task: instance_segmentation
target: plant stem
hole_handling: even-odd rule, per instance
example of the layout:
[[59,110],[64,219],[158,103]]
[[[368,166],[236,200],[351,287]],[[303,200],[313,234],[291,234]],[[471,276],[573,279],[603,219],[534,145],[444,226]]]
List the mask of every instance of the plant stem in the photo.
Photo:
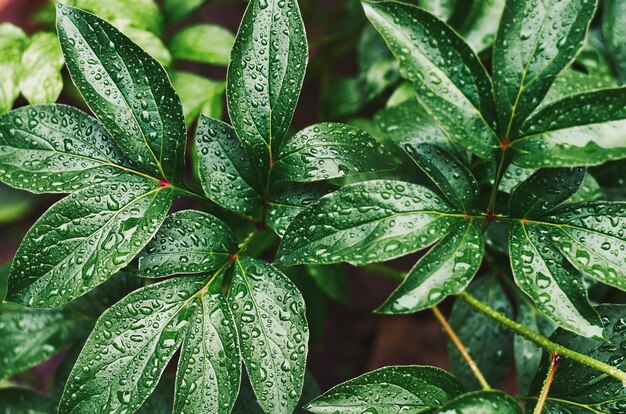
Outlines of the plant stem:
[[537,404],[534,409],[533,414],[541,414],[544,406],[553,380],[557,369],[560,358],[560,355],[554,351],[551,356],[551,361],[549,369],[546,377],[543,384],[542,388]]
[[497,196],[498,190],[502,177],[504,173],[504,169],[506,154],[506,147],[503,147],[499,155],[498,165],[494,179],[494,183],[492,189],[487,209],[487,219],[482,223],[481,229],[484,231],[488,225],[490,220],[493,220],[495,204]]
[[466,292],[463,292],[458,295],[474,308],[488,317],[503,325],[518,335],[534,343],[549,352],[553,353],[557,353],[561,356],[569,359],[608,375],[626,384],[626,372],[603,362],[565,347],[559,344],[553,342],[541,335],[512,320],[484,304]]

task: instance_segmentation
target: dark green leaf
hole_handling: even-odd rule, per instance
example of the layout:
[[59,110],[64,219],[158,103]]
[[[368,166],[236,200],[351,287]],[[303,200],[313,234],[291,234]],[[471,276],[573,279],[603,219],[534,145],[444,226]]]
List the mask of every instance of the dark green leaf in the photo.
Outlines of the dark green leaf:
[[[476,363],[490,385],[497,387],[501,385],[513,362],[513,334],[501,325],[496,322],[477,312],[463,300],[456,300],[449,321],[450,325],[459,338],[472,358]],[[512,306],[505,292],[495,276],[487,275],[477,279],[468,289],[468,292],[491,308],[510,318],[512,314]],[[452,343],[448,341],[448,356],[450,363],[450,371],[469,389],[480,389],[480,385],[469,368],[466,361]]]
[[6,297],[8,286],[8,280],[11,266],[12,262],[10,261],[0,265],[0,303],[2,303]]
[[566,203],[570,204],[581,203],[590,201],[594,201],[602,199],[606,199],[606,195],[594,177],[588,172],[587,172],[577,192],[568,199]]
[[455,223],[465,219],[463,214],[457,214],[438,196],[426,188],[415,184],[388,180],[378,180],[348,185],[322,198],[298,215],[287,230],[277,254],[277,260],[283,264],[293,264],[306,263],[317,264],[345,262],[360,264],[382,261],[397,257],[422,249],[437,240]]
[[519,222],[513,225],[509,237],[509,254],[511,258],[511,264],[516,283],[533,301],[539,310],[563,327],[584,336],[600,338],[602,333],[602,324],[600,318],[588,302],[586,289],[583,283],[583,277],[551,242],[551,229],[547,229],[543,226],[532,223]]
[[603,3],[603,10],[602,33],[608,49],[611,55],[613,62],[619,73],[621,78],[622,84],[626,82],[626,3],[620,0],[605,0]]
[[63,87],[63,80],[60,71],[63,66],[64,62],[63,56],[56,36],[52,33],[42,32],[38,32],[32,36],[29,46],[24,52],[22,56],[22,65],[23,71],[19,85],[23,96],[32,104],[48,103],[56,101]]
[[207,0],[164,0],[162,5],[163,9],[163,14],[166,19],[171,23],[175,23],[182,19],[190,13],[202,5]]
[[162,19],[158,4],[155,0],[108,0],[104,1],[100,0],[61,0],[68,5],[77,7],[91,12],[110,22],[121,23],[125,25],[141,29],[145,29],[156,34],[160,34],[162,27]]
[[479,392],[468,393],[456,398],[431,414],[516,414],[523,414],[516,400],[512,397],[500,391],[477,391]]
[[239,391],[241,376],[241,362],[234,319],[223,295],[218,291],[197,296],[198,303],[195,307],[194,314],[190,316],[191,325],[183,343],[178,368],[174,407],[175,413],[204,413],[227,414],[231,412]]
[[501,16],[503,12],[506,0],[474,0],[464,16],[463,22],[456,30],[461,36],[472,48],[477,53],[481,52],[488,48],[493,44],[500,20]]
[[12,107],[15,100],[19,94],[19,84],[22,68],[21,62],[23,51],[28,46],[28,38],[21,28],[9,23],[0,23],[0,73],[3,73],[0,77],[0,114],[9,111]]
[[282,144],[274,162],[273,174],[277,178],[285,181],[304,182],[317,181],[369,172],[393,169],[396,165],[395,159],[371,135],[353,126],[335,123],[322,123],[306,128],[288,139]]
[[113,143],[112,139],[105,129],[94,119],[73,107],[62,105],[34,105],[17,109],[0,117],[0,180],[14,187],[38,193],[47,192],[69,192],[107,180],[135,167],[125,158]]
[[57,27],[65,59],[73,81],[92,110],[111,133],[115,141],[130,158],[156,176],[179,183],[182,179],[186,133],[181,103],[170,83],[163,67],[155,60],[111,25],[97,17],[81,10],[59,4],[57,8]]
[[255,393],[261,406],[266,413],[291,414],[298,402],[301,393],[305,370],[309,334],[305,314],[304,302],[300,293],[290,280],[273,266],[260,260],[243,257],[237,260],[234,276],[228,294],[229,303],[235,317],[240,343],[241,353]]
[[306,268],[308,274],[315,282],[319,289],[325,293],[330,298],[339,303],[346,305],[350,302],[347,277],[345,268],[341,265],[329,265],[325,266],[311,265],[307,265]]
[[155,388],[165,367],[183,340],[188,329],[189,320],[194,311],[194,297],[203,286],[202,280],[195,277],[188,277],[168,280],[142,288],[132,293],[110,308],[101,316],[86,343],[70,376],[59,406],[59,414],[75,412],[135,412]]
[[166,377],[162,377],[153,393],[148,398],[144,403],[139,410],[136,411],[136,414],[168,414],[172,413],[174,397],[174,382],[173,378]]
[[30,389],[14,387],[0,389],[0,408],[2,414],[48,414],[53,412],[53,401],[47,396]]
[[173,201],[173,192],[171,186],[161,187],[156,181],[128,174],[122,177],[124,181],[110,181],[86,188],[58,202],[45,213],[29,231],[17,252],[11,272],[8,299],[34,307],[52,307],[64,304],[94,288],[129,263],[133,258],[153,236],[164,219]]
[[381,34],[400,63],[402,76],[413,82],[417,92],[417,98],[427,111],[451,137],[482,158],[492,158],[498,145],[498,140],[493,130],[495,126],[495,115],[491,81],[485,69],[471,49],[452,29],[430,14],[410,5],[389,1],[375,2],[366,0],[363,4],[366,14],[374,26]]
[[543,107],[523,124],[517,134],[519,138],[513,142],[513,147],[516,151],[515,160],[518,165],[529,167],[595,165],[614,159],[618,159],[626,157],[626,88],[617,88],[583,93],[558,100]]
[[220,121],[201,116],[196,136],[196,144],[198,152],[199,162],[198,166],[200,179],[204,191],[212,201],[225,208],[243,213],[251,213],[261,205],[262,184],[257,169],[250,161],[248,155],[232,127]]
[[424,143],[416,145],[410,144],[404,144],[405,151],[418,166],[434,183],[452,206],[464,212],[472,212],[478,200],[479,192],[478,183],[467,167],[442,148],[432,144]]
[[185,210],[173,214],[167,217],[153,239],[146,246],[142,252],[138,255],[133,264],[135,274],[142,277],[158,278],[176,274],[189,274],[206,273],[214,270],[226,263],[237,250],[237,244],[229,227],[220,220],[209,214],[194,210]]
[[543,215],[568,199],[578,191],[586,173],[586,169],[582,168],[571,168],[567,169],[543,169],[536,172],[515,188],[510,198],[509,205],[510,214],[514,217],[521,218],[535,218]]
[[230,53],[235,39],[233,34],[223,27],[211,24],[197,24],[183,28],[173,36],[169,43],[169,48],[174,58],[176,59],[192,61],[216,65],[222,65],[226,66],[229,62]]
[[493,67],[496,101],[498,109],[499,133],[508,138],[516,132],[519,126],[541,102],[559,73],[571,63],[583,45],[589,24],[596,8],[597,0],[566,0],[555,3],[551,0],[531,0],[527,1],[506,1],[494,48]]
[[426,366],[397,366],[384,368],[368,373],[339,385],[333,388],[312,401],[306,407],[310,412],[324,414],[351,414],[374,413],[380,414],[415,413],[425,412],[438,407],[463,393],[464,387],[458,380],[448,373],[438,368]]
[[169,72],[172,83],[182,102],[183,110],[187,127],[188,127],[202,114],[210,118],[219,119],[222,117],[222,101],[226,86],[225,82],[213,80],[187,72],[181,71],[173,71]]
[[449,19],[454,12],[456,5],[457,7],[458,0],[413,0],[409,3],[414,3],[425,10],[434,15],[440,19],[445,21]]
[[143,29],[139,29],[125,24],[120,24],[126,21],[121,21],[119,25],[117,21],[113,24],[134,43],[135,43],[151,56],[156,59],[159,63],[165,67],[169,67],[172,62],[172,57],[169,51],[163,42],[158,36],[151,32]]
[[484,242],[482,233],[476,224],[470,220],[466,220],[450,227],[449,233],[429,250],[427,254],[421,258],[409,272],[403,282],[377,311],[381,313],[413,313],[434,306],[450,295],[456,294],[464,290],[481,265],[484,252]]
[[271,153],[276,151],[289,127],[302,85],[308,58],[308,49],[304,26],[296,0],[252,0],[249,4],[239,30],[232,52],[228,73],[227,92],[230,117],[239,137],[246,145],[258,166],[266,172],[271,160]]
[[51,396],[57,406],[61,398],[65,386],[78,357],[84,345],[84,341],[79,341],[72,345],[69,349],[55,371]]

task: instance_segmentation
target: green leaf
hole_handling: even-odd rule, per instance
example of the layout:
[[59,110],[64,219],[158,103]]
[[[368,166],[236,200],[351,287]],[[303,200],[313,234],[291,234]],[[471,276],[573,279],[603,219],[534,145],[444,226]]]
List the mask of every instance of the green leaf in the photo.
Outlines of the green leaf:
[[498,142],[495,132],[494,106],[491,81],[484,67],[468,45],[450,28],[430,14],[410,5],[389,1],[376,2],[364,0],[363,5],[366,14],[374,26],[381,34],[400,63],[402,76],[413,82],[417,93],[417,98],[426,110],[451,137],[480,157],[489,159],[494,157]]
[[[591,368],[563,358],[559,361],[559,365],[553,380],[548,397],[548,402],[555,408],[549,413],[618,413],[622,411],[626,403],[626,390],[621,382],[605,374]],[[606,341],[598,341],[578,336],[559,328],[550,338],[555,342],[563,345],[568,348],[621,369],[626,367],[626,352],[622,346],[626,324],[626,307],[622,305],[603,305],[596,308],[605,322],[604,335]],[[542,381],[548,366],[548,355],[544,353],[542,364],[533,383],[532,392],[537,394],[541,388]]]
[[245,149],[231,126],[221,121],[201,116],[195,139],[199,160],[198,166],[200,180],[205,194],[218,205],[230,210],[250,214],[260,207],[262,203],[263,186],[257,169],[251,162]]
[[37,193],[52,192],[70,192],[105,181],[118,176],[126,170],[135,170],[134,166],[127,160],[113,143],[112,139],[102,125],[84,113],[70,106],[54,104],[22,107],[0,116],[0,179],[11,186]]
[[322,123],[308,127],[289,138],[281,146],[274,161],[273,176],[284,181],[305,182],[317,181],[353,175],[368,172],[393,169],[396,165],[395,159],[370,135],[364,131],[349,125],[334,123]]
[[586,337],[594,337],[601,338],[602,328],[602,322],[597,314],[588,302],[586,289],[583,283],[583,277],[551,242],[550,231],[543,226],[532,223],[519,222],[512,226],[509,238],[509,252],[514,277],[517,284],[533,301],[538,309],[561,326]]
[[196,24],[187,27],[176,33],[169,42],[169,48],[174,58],[180,60],[185,60],[215,65],[228,65],[230,57],[230,53],[235,40],[234,35],[228,30],[220,26],[212,24]]
[[101,316],[88,339],[68,380],[59,407],[59,414],[68,414],[72,412],[135,412],[155,388],[163,371],[183,340],[188,330],[189,319],[194,312],[193,298],[203,286],[202,279],[194,277],[172,279],[144,287],[132,293],[110,308]]
[[273,266],[260,260],[244,257],[240,257],[236,263],[234,276],[229,289],[228,300],[235,317],[242,356],[255,393],[261,406],[266,413],[291,414],[298,402],[301,392],[304,378],[309,334],[305,314],[304,302],[300,293],[290,280]]
[[445,21],[452,16],[454,11],[457,6],[458,0],[418,0],[414,1],[412,0],[412,3],[415,3],[421,8],[436,16],[438,18]]
[[594,201],[602,199],[606,199],[606,195],[594,177],[588,172],[587,172],[577,192],[568,199],[565,203],[572,203],[572,204],[585,202],[590,201]]
[[382,368],[365,374],[334,387],[309,403],[306,407],[310,412],[324,414],[359,414],[364,413],[395,414],[400,412],[413,413],[428,412],[431,408],[436,408],[462,394],[464,390],[463,385],[452,375],[438,368],[426,366],[395,366]]
[[618,88],[583,93],[567,97],[544,106],[523,124],[517,134],[518,138],[512,144],[516,152],[514,160],[519,165],[527,167],[595,165],[614,159],[626,158],[626,134],[623,130],[626,126],[626,88]]
[[418,166],[434,183],[452,206],[457,209],[466,212],[471,212],[475,209],[479,194],[479,188],[475,178],[466,166],[442,148],[432,144],[424,143],[419,144],[404,144],[404,150]]
[[468,393],[456,398],[437,410],[432,412],[432,414],[454,414],[458,413],[485,414],[523,414],[517,401],[512,397],[500,391],[477,391],[479,392]]
[[[470,355],[484,375],[489,384],[496,387],[501,385],[513,362],[513,334],[501,325],[474,310],[464,300],[457,300],[454,305],[449,320],[449,324],[456,333]],[[504,290],[495,276],[489,274],[478,279],[468,287],[468,291],[479,300],[507,317],[512,317],[512,306]],[[480,389],[480,385],[472,373],[463,357],[452,343],[448,341],[448,356],[450,363],[450,372],[458,378],[469,389]]]
[[116,20],[112,22],[115,26],[117,28],[125,35],[166,68],[172,63],[172,57],[169,51],[161,39],[156,35],[148,30],[140,29],[122,24]]
[[0,380],[9,378],[16,373],[30,368],[50,358],[70,343],[87,334],[93,325],[92,321],[79,318],[73,318],[69,309],[32,310],[24,308],[20,305],[9,303],[0,304],[0,346],[2,350],[0,369]]
[[219,290],[199,296],[193,313],[190,317],[191,325],[183,343],[178,368],[174,407],[175,413],[204,413],[227,414],[231,412],[239,391],[241,376],[241,362],[237,339],[237,333],[234,320],[225,298]]
[[602,31],[603,37],[606,43],[615,67],[619,72],[622,84],[626,82],[626,4],[619,0],[605,0],[603,4]]
[[311,265],[306,265],[306,270],[309,276],[312,278],[319,289],[330,298],[339,303],[346,305],[350,303],[348,283],[346,271],[342,265],[329,265],[325,266]]
[[474,0],[466,13],[463,23],[456,30],[477,54],[489,48],[494,43],[501,16],[503,12],[506,0]]
[[27,388],[14,387],[0,389],[1,410],[3,414],[48,414],[53,412],[53,402],[48,396]]
[[178,274],[191,274],[208,273],[224,265],[237,250],[237,244],[229,227],[220,220],[209,214],[194,210],[185,210],[173,214],[167,217],[154,237],[139,254],[133,262],[134,274],[141,277],[158,278]]
[[304,263],[317,264],[345,262],[356,264],[363,264],[388,260],[419,250],[433,243],[455,223],[465,219],[463,214],[457,214],[437,195],[424,187],[410,183],[387,180],[378,180],[348,185],[322,198],[298,215],[291,224],[284,236],[277,255],[277,262],[288,265]]
[[9,261],[0,265],[0,303],[4,302],[7,293],[9,273],[12,262]]
[[23,51],[28,46],[28,39],[25,33],[20,28],[9,23],[0,23],[0,114],[9,111],[19,94],[19,82],[22,68],[21,62]]
[[163,12],[163,16],[171,23],[175,23],[179,21],[206,2],[206,0],[165,0],[162,2]]
[[48,103],[56,101],[61,92],[63,85],[63,80],[60,71],[63,66],[64,62],[63,56],[57,38],[53,33],[39,32],[32,36],[29,46],[22,55],[22,76],[19,84],[21,91],[24,96],[31,104]]
[[296,0],[252,0],[249,4],[241,24],[232,52],[228,72],[227,93],[230,118],[238,135],[249,150],[253,158],[262,171],[266,171],[270,164],[271,154],[277,150],[291,122],[304,77],[308,56],[308,49],[304,26]]
[[503,12],[494,48],[493,67],[496,102],[498,110],[499,131],[501,135],[509,138],[511,133],[515,134],[519,126],[541,102],[559,73],[570,64],[583,46],[589,24],[596,8],[597,0],[568,0],[557,2],[550,0],[530,0],[528,1],[507,1]]
[[210,118],[219,119],[222,117],[222,101],[226,86],[225,82],[221,81],[216,81],[190,73],[181,71],[170,71],[170,75],[173,86],[179,95],[182,102],[186,125],[188,127],[202,114]]
[[551,168],[539,170],[515,188],[510,198],[509,205],[510,214],[514,217],[527,219],[539,217],[543,215],[568,199],[577,192],[583,180],[587,170],[583,168],[563,168],[559,169]]
[[434,306],[450,295],[456,294],[464,290],[481,265],[484,252],[484,241],[482,233],[476,223],[470,220],[459,222],[451,227],[448,234],[430,249],[427,254],[423,256],[409,272],[403,282],[376,312],[396,314],[413,313]]
[[57,27],[65,59],[74,83],[90,107],[109,131],[120,148],[134,161],[156,176],[178,183],[182,181],[186,131],[181,103],[170,83],[162,66],[153,58],[107,22],[87,12],[58,4],[57,9]]
[[325,183],[313,183],[311,184],[304,184],[292,186],[286,189],[281,190],[271,195],[268,205],[268,214],[267,218],[269,226],[280,236],[282,237],[295,217],[308,206],[333,190],[335,188]]
[[17,190],[0,183],[0,199],[2,199],[2,203],[0,203],[0,225],[6,225],[11,224],[23,219],[32,213],[36,205],[34,196],[23,191]]
[[157,35],[161,33],[162,25],[162,17],[157,3],[153,0],[108,0],[104,1],[100,0],[59,0],[63,3],[72,6],[87,10],[99,16],[103,19],[108,21],[121,23],[125,26],[131,26],[136,28],[149,30]]
[[172,414],[174,397],[174,378],[162,377],[153,393],[149,396],[140,409],[135,412],[137,414]]
[[48,210],[29,231],[17,252],[10,275],[8,300],[19,302],[31,307],[44,308],[62,305],[94,288],[129,263],[157,231],[173,201],[173,192],[170,186],[162,187],[156,182],[139,176],[125,175],[122,181],[111,181],[92,186],[75,193],[60,201]]

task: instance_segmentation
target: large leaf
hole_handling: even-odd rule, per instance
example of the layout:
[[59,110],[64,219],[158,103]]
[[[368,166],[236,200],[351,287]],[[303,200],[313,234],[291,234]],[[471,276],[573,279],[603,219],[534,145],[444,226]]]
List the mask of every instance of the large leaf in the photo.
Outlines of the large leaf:
[[366,14],[374,26],[381,34],[400,63],[403,76],[414,83],[417,93],[417,98],[426,110],[451,137],[482,158],[492,158],[498,145],[498,140],[493,130],[495,126],[495,112],[491,81],[484,67],[468,45],[450,28],[432,15],[414,6],[392,1],[366,1],[363,3]]
[[271,163],[272,158],[271,154],[276,151],[289,127],[302,85],[308,58],[307,40],[297,0],[251,0],[243,19],[233,48],[228,72],[227,93],[230,118],[239,136],[249,149],[256,163],[265,171]]
[[410,183],[387,180],[376,180],[346,186],[322,198],[298,215],[287,230],[277,254],[278,261],[284,264],[349,262],[359,264],[388,260],[426,247],[438,239],[456,222],[465,220],[464,215],[456,213],[436,194],[424,187]]
[[457,31],[473,49],[477,53],[481,52],[489,47],[493,44],[500,20],[500,18],[503,12],[506,0],[476,0],[471,2],[471,6],[464,17],[462,24],[457,28]]
[[175,59],[187,60],[209,64],[222,65],[226,66],[229,62],[230,53],[235,39],[232,33],[223,27],[211,24],[196,24],[185,28],[175,34],[169,42],[169,47]]
[[89,106],[111,133],[115,141],[130,158],[156,176],[176,182],[182,181],[185,145],[185,126],[181,103],[170,83],[163,67],[153,58],[107,22],[87,12],[59,4],[57,8],[57,28],[67,66],[74,82]]
[[518,138],[512,145],[516,149],[515,163],[527,167],[595,165],[614,159],[626,158],[626,88],[618,88],[583,93],[558,100],[543,107],[523,124],[517,134]]
[[541,102],[559,73],[570,64],[583,46],[588,26],[595,11],[597,0],[566,0],[562,1],[546,0],[530,0],[526,1],[507,1],[505,6],[495,44],[493,59],[493,67],[496,101],[498,109],[499,133],[508,139],[510,134],[515,134],[519,126]]
[[63,56],[57,38],[53,33],[39,32],[32,36],[29,45],[22,56],[22,60],[23,74],[19,83],[22,94],[31,104],[48,103],[56,101],[63,87],[63,80],[60,71],[64,63]]
[[308,127],[286,140],[282,145],[274,161],[273,176],[284,181],[308,182],[348,176],[362,173],[393,169],[396,165],[392,156],[370,135],[364,131],[349,125],[333,123],[322,123]]
[[622,83],[626,83],[626,3],[619,0],[605,0],[603,3],[603,12],[602,32],[614,64],[618,70]]
[[237,249],[237,244],[228,226],[220,220],[209,214],[193,210],[184,210],[168,216],[155,236],[137,257],[134,262],[135,274],[142,277],[158,278],[176,274],[186,274],[207,273],[216,269],[227,262]]
[[191,325],[183,343],[178,368],[174,407],[174,412],[183,413],[203,413],[230,414],[238,394],[241,377],[241,362],[234,319],[222,293],[212,285],[210,289],[218,290],[198,296],[194,312],[190,317]]
[[231,126],[220,121],[202,116],[196,134],[196,144],[199,158],[198,165],[200,180],[205,193],[212,201],[227,209],[244,213],[252,213],[261,206],[263,189],[258,171],[251,162],[242,144]]
[[108,0],[104,1],[100,0],[59,0],[67,5],[77,7],[91,12],[110,22],[115,21],[124,25],[147,30],[156,34],[160,34],[162,27],[162,19],[158,4],[155,0]]
[[242,356],[255,393],[261,406],[266,413],[291,414],[298,402],[302,389],[304,377],[309,335],[305,314],[304,302],[300,293],[290,280],[274,267],[260,260],[243,257],[237,260],[234,275],[228,294],[228,301],[235,317],[239,337]]
[[169,72],[173,86],[179,95],[182,103],[187,128],[202,114],[210,118],[219,119],[222,117],[222,101],[226,86],[225,81],[216,81],[184,71],[171,71]]
[[[462,300],[456,300],[449,321],[450,326],[457,334],[460,340],[485,377],[489,384],[496,387],[501,385],[513,362],[513,334],[501,325],[474,310],[468,303]],[[487,305],[508,317],[512,317],[512,306],[497,278],[491,274],[477,279],[468,289],[468,292]],[[450,371],[469,389],[480,389],[480,385],[472,373],[466,362],[454,344],[448,341],[448,356],[450,363]]]
[[53,307],[64,304],[94,288],[129,263],[157,231],[173,201],[173,192],[170,186],[162,187],[155,181],[129,174],[124,176],[122,181],[110,181],[86,188],[58,202],[46,212],[28,232],[17,253],[11,270],[8,299],[34,307]]
[[94,119],[82,112],[70,106],[52,104],[23,107],[0,116],[0,180],[14,187],[38,193],[47,192],[70,192],[88,186],[100,183],[134,168],[117,149],[107,131]]
[[185,337],[194,306],[199,306],[193,299],[203,285],[202,280],[195,277],[169,279],[169,280],[142,288],[132,293],[110,308],[101,316],[88,339],[68,380],[59,407],[59,414],[68,414],[72,412],[135,412],[155,388],[165,367]]
[[9,23],[2,23],[0,26],[0,114],[9,111],[19,94],[19,83],[22,68],[21,62],[23,51],[28,46],[28,39],[25,33],[20,28]]
[[462,395],[454,399],[439,409],[432,412],[432,414],[487,414],[523,414],[517,401],[512,397],[500,391],[480,391]]
[[464,387],[457,379],[450,374],[438,368],[426,366],[397,366],[383,368],[363,375],[336,386],[311,402],[306,407],[310,412],[324,414],[351,414],[374,413],[380,414],[413,413],[425,412],[438,407],[463,393]]

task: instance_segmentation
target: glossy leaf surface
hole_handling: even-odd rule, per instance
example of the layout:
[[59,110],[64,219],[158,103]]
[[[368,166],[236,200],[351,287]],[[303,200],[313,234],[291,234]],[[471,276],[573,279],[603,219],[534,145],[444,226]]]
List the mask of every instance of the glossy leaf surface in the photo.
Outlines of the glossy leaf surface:
[[236,262],[234,275],[228,294],[228,301],[234,315],[239,335],[241,353],[255,393],[261,406],[266,413],[291,414],[298,402],[304,379],[309,334],[305,314],[304,302],[300,293],[290,280],[274,267],[258,259],[243,257]]
[[472,48],[477,53],[481,52],[487,49],[494,43],[497,30],[506,0],[477,0],[472,2],[467,13],[468,13],[460,27],[456,30],[461,36]]
[[432,414],[492,414],[496,413],[501,414],[523,414],[516,400],[512,397],[500,391],[478,391],[480,392],[469,393],[456,398],[439,409],[432,412]]
[[210,118],[219,119],[222,117],[222,101],[226,86],[225,82],[212,80],[189,72],[181,71],[170,71],[169,74],[173,85],[180,97],[182,104],[185,118],[185,122],[188,127],[202,114]]
[[47,414],[53,411],[53,401],[46,395],[27,388],[15,387],[0,388],[0,401],[2,402],[1,406],[3,414],[19,414],[23,413],[32,414]]
[[325,183],[300,184],[272,194],[268,206],[268,222],[271,228],[280,236],[284,235],[293,219],[308,206],[333,190],[335,188]]
[[370,412],[381,414],[395,414],[400,412],[413,413],[425,412],[438,407],[463,393],[464,387],[458,380],[448,373],[438,368],[426,366],[396,366],[383,368],[363,375],[336,386],[311,402],[306,407],[310,412],[322,414],[358,414]]
[[154,237],[137,257],[134,262],[135,274],[142,277],[158,278],[176,274],[188,274],[207,273],[216,269],[227,262],[237,249],[237,244],[228,226],[212,215],[194,210],[185,210],[173,214],[167,217]]
[[608,45],[608,49],[612,57],[613,62],[618,70],[622,84],[626,82],[626,4],[619,0],[607,0],[603,2],[604,9],[602,27],[602,31],[604,38]]
[[169,47],[175,59],[194,61],[208,64],[221,65],[226,66],[229,62],[230,53],[235,39],[233,34],[226,29],[216,25],[210,24],[196,24],[185,28],[174,35],[169,43]]

